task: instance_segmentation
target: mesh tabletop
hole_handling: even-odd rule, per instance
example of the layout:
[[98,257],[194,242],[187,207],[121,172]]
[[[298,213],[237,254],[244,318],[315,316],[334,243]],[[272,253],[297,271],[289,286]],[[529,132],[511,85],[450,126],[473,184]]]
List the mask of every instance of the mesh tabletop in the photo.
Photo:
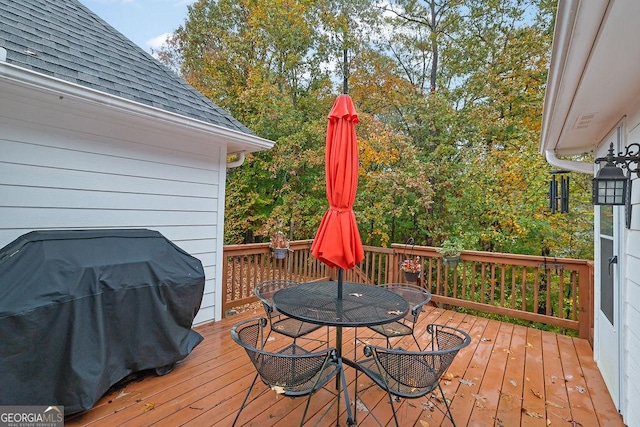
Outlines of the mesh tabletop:
[[343,298],[338,300],[338,282],[330,282],[309,282],[275,292],[273,299],[274,306],[283,314],[306,322],[332,326],[369,326],[390,323],[403,317],[409,311],[409,303],[399,295],[380,287],[353,283],[343,283]]

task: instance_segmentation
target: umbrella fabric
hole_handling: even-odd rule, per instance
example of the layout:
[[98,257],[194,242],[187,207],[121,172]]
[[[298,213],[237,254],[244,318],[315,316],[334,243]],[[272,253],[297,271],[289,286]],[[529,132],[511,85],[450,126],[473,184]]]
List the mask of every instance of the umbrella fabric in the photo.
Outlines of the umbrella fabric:
[[358,181],[358,149],[355,131],[355,125],[359,120],[352,101],[348,95],[340,95],[336,100],[328,117],[329,121],[326,140],[326,194],[330,206],[324,215],[311,248],[312,254],[318,259],[330,267],[351,269],[364,258],[364,252],[353,209]]

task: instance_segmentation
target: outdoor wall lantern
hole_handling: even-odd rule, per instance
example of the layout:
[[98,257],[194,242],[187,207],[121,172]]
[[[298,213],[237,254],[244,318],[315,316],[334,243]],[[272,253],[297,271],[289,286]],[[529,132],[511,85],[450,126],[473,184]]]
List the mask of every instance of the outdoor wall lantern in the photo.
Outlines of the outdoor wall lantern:
[[[630,203],[631,195],[631,173],[635,173],[640,179],[640,172],[639,168],[640,158],[640,144],[636,143],[631,144],[625,147],[625,152],[619,152],[617,156],[614,153],[613,143],[611,143],[607,155],[603,157],[595,159],[596,164],[606,162],[605,166],[600,168],[595,178],[593,178],[593,205],[624,205],[626,213],[626,227],[630,229],[631,215],[631,207]],[[627,172],[625,175],[623,169],[627,168]]]

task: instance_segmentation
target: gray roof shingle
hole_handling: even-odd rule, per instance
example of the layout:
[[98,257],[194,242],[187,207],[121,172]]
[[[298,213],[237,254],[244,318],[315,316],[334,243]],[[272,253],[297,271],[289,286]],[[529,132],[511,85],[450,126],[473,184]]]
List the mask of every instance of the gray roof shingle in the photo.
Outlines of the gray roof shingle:
[[251,131],[179,77],[76,0],[0,0],[0,46],[7,50],[7,63],[107,93],[194,119],[253,135]]

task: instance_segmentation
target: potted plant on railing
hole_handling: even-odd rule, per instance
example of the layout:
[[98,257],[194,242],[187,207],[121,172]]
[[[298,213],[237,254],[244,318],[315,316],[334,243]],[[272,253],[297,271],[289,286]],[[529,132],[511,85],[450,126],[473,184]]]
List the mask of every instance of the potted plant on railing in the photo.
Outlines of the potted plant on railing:
[[401,270],[404,272],[405,279],[409,282],[417,282],[420,276],[422,269],[422,264],[419,257],[413,257],[415,258],[404,259],[400,265]]
[[437,252],[441,254],[442,258],[442,263],[447,267],[452,268],[456,268],[459,262],[461,251],[462,253],[462,244],[458,240],[452,239],[446,239],[443,243],[441,248],[437,248]]

